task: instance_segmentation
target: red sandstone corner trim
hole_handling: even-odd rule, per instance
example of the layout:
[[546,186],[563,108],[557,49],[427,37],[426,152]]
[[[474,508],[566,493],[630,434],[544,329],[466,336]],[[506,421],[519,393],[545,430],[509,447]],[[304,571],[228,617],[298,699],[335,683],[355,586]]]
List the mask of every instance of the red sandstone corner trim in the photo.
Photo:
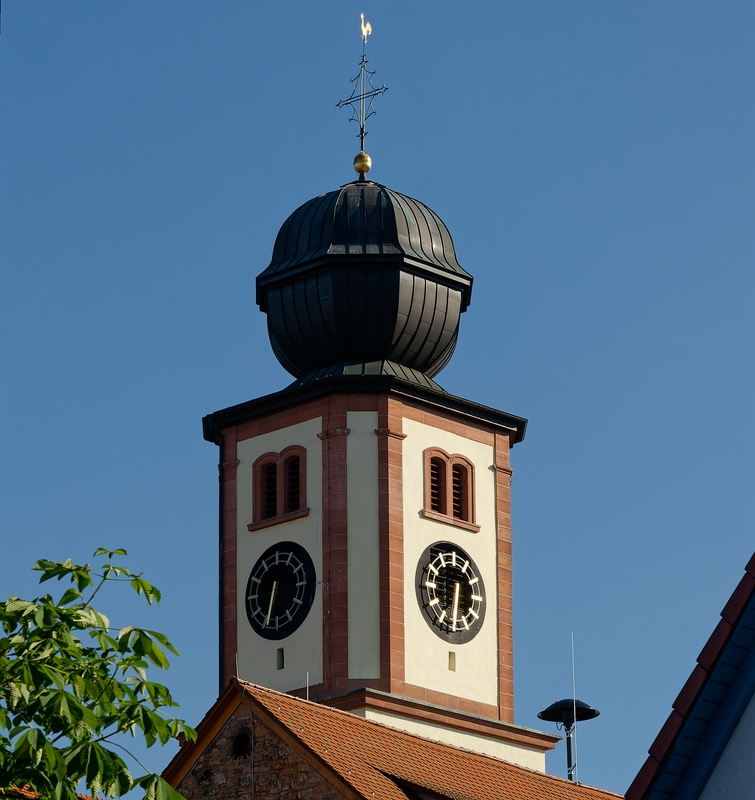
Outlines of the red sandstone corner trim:
[[333,394],[323,401],[322,416],[324,431],[318,435],[322,443],[322,591],[323,613],[322,627],[323,647],[323,681],[327,695],[345,691],[348,682],[348,534],[347,511],[348,496],[347,475],[347,440],[350,430],[346,425],[350,397],[342,394]]
[[398,692],[403,685],[405,673],[404,613],[403,526],[403,423],[403,406],[400,400],[386,394],[377,396],[378,424],[376,431],[390,431],[392,434],[378,434],[378,537],[380,572],[379,581],[380,613],[380,674],[379,689],[389,692]]
[[514,722],[514,695],[512,571],[511,491],[510,438],[496,433],[494,440],[494,457],[497,571],[497,608],[498,642],[498,719]]
[[237,428],[231,427],[222,430],[220,452],[222,460],[220,466],[220,506],[221,514],[219,536],[220,577],[219,596],[220,606],[219,613],[220,623],[219,638],[220,660],[220,686],[224,687],[235,674],[236,670],[237,636],[237,551],[236,547],[237,523]]

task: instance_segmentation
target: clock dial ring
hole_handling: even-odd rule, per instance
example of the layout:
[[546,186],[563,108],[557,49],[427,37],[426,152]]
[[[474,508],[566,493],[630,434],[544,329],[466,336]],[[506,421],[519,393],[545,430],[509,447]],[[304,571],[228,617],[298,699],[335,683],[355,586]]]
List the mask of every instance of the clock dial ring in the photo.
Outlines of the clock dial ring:
[[257,559],[248,579],[244,601],[248,621],[253,630],[264,639],[277,640],[285,638],[297,630],[306,618],[314,601],[316,586],[316,573],[311,557],[301,545],[288,541],[273,544]]
[[437,636],[451,643],[460,644],[470,641],[477,635],[484,621],[486,602],[484,584],[479,569],[469,555],[461,547],[449,542],[436,542],[424,551],[418,562],[415,581],[417,600],[426,622]]

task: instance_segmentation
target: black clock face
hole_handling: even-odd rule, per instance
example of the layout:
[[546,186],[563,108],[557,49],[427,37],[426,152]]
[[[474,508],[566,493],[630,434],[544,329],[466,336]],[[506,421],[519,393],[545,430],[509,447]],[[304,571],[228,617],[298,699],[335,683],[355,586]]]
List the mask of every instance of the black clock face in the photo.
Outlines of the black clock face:
[[246,613],[251,626],[260,636],[272,640],[283,639],[295,631],[307,617],[314,600],[316,585],[316,574],[312,560],[304,548],[294,542],[282,542],[269,547],[257,561],[252,570],[247,585],[245,600]]
[[481,628],[485,613],[485,594],[483,581],[478,569],[470,557],[459,546],[446,542],[438,542],[426,549],[419,561],[416,576],[417,598],[427,622],[438,636],[452,643],[463,643],[471,640]]

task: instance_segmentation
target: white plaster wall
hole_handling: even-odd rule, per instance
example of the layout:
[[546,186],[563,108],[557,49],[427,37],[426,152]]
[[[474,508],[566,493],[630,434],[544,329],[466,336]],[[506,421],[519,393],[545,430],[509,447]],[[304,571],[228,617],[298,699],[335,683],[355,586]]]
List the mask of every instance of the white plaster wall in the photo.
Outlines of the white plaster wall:
[[378,444],[375,432],[378,422],[377,412],[348,412],[347,425],[351,432],[347,438],[347,473],[348,577],[349,610],[348,625],[348,678],[380,678],[379,627],[380,618],[379,601],[378,474]]
[[436,724],[387,712],[379,709],[357,709],[356,714],[398,730],[404,731],[428,739],[489,756],[536,771],[545,772],[545,752],[522,745],[471,732],[467,732]]
[[708,782],[700,795],[700,800],[751,800],[755,792],[755,698],[752,698],[748,705],[724,750]]
[[[317,418],[239,442],[237,448],[237,596],[238,674],[240,678],[282,691],[305,687],[309,672],[309,685],[322,682],[322,444],[316,435],[322,431],[322,418]],[[258,557],[270,546],[280,541],[293,541],[303,546],[310,555],[315,566],[318,584],[313,605],[304,623],[290,636],[281,640],[266,640],[253,631],[247,620],[244,595],[251,570]],[[259,456],[267,452],[279,452],[292,444],[306,447],[306,501],[311,513],[307,516],[251,532],[246,527],[252,520],[252,465]],[[284,648],[285,668],[277,670],[277,649]]]
[[[494,451],[493,447],[408,419],[403,419],[403,432],[407,435],[403,442],[405,595],[405,681],[409,683],[492,705],[498,704],[497,580]],[[485,586],[486,612],[484,624],[473,641],[460,645],[451,645],[437,636],[426,622],[417,601],[414,583],[417,564],[424,549],[437,541],[447,541],[457,544],[469,554],[478,566]],[[476,533],[455,526],[420,517],[424,501],[423,452],[430,447],[440,447],[450,454],[462,454],[472,461],[475,467],[476,523],[480,525],[480,531]],[[449,670],[449,651],[456,652],[456,671]]]

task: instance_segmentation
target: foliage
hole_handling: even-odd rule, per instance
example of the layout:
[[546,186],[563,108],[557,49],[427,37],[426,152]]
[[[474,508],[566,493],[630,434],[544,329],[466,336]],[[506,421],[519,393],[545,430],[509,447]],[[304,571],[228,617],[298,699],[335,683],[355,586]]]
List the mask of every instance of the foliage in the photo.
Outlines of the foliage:
[[0,710],[0,789],[26,785],[45,798],[76,800],[76,788],[83,783],[91,795],[119,796],[137,786],[144,790],[146,800],[173,800],[180,797],[160,776],[147,772],[133,779],[120,752],[133,756],[121,743],[125,732],[143,739],[147,747],[165,742],[183,732],[188,739],[195,739],[194,730],[162,710],[176,706],[166,686],[147,680],[148,665],[166,670],[169,665],[164,650],[178,654],[164,634],[131,626],[113,629],[107,617],[90,606],[93,598],[106,585],[124,581],[150,604],[160,601],[160,591],[141,576],[112,561],[127,554],[124,550],[107,551],[101,548],[93,556],[106,558],[99,569],[67,562],[38,561],[33,568],[41,572],[40,582],[66,579],[72,584],[56,602],[50,594],[28,601],[13,597],[0,604]]

